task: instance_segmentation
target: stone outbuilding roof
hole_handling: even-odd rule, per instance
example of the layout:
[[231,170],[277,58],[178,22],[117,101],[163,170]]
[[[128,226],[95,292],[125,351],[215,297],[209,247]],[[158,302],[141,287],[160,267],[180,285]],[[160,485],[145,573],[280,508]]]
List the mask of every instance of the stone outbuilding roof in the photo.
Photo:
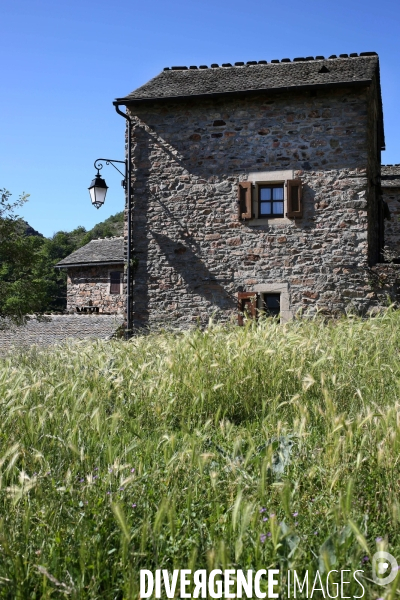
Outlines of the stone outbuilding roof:
[[385,188],[392,188],[390,187],[396,188],[400,187],[400,164],[393,165],[382,165],[381,170],[381,186]]
[[27,321],[26,325],[16,326],[6,321],[2,323],[0,319],[0,357],[6,356],[8,352],[15,352],[16,348],[28,348],[34,344],[41,348],[56,344],[65,343],[69,340],[110,339],[116,334],[118,329],[123,323],[124,319],[123,315],[112,315],[96,314],[90,315],[77,314],[73,315],[51,315],[38,318],[34,316]]
[[334,86],[339,84],[370,83],[375,74],[379,74],[379,60],[376,53],[361,53],[363,54],[333,56],[327,59],[319,56],[293,59],[285,59],[270,62],[264,61],[250,61],[246,64],[241,63],[217,65],[194,67],[169,67],[145,84],[123,98],[117,98],[116,103],[134,103],[138,101],[219,94],[266,90],[278,90],[288,88],[310,86]]
[[83,266],[121,264],[125,262],[124,255],[124,237],[117,237],[91,240],[88,244],[80,248],[59,262],[55,266],[59,268],[63,268]]

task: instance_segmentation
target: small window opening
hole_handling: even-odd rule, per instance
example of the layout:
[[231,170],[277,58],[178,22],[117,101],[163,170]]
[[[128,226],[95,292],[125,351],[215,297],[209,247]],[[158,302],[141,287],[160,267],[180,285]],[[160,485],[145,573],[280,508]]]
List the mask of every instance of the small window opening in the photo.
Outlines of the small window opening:
[[266,316],[280,316],[280,293],[269,293],[267,294],[263,294],[262,310]]
[[259,218],[282,217],[284,216],[284,189],[283,185],[260,185],[258,188],[259,214]]
[[330,71],[324,64],[318,72],[321,73],[329,73]]
[[121,273],[120,271],[113,271],[115,272],[110,272],[110,294],[120,294]]

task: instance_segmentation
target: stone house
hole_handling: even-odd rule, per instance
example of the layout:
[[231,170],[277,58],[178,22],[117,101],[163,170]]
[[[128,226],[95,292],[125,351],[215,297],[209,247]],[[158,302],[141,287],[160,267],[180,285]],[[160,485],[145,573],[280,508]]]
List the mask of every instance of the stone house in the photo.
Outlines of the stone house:
[[125,107],[132,122],[131,146],[133,177],[132,237],[137,264],[133,288],[133,311],[135,327],[168,323],[182,328],[197,322],[206,323],[213,314],[218,320],[242,320],[243,312],[255,317],[260,313],[279,314],[285,321],[300,311],[336,314],[350,309],[365,312],[396,293],[396,280],[384,265],[385,278],[375,272],[380,269],[384,239],[384,204],[381,197],[380,172],[384,136],[378,56],[373,52],[326,57],[322,56],[231,64],[167,68],[143,86],[113,103]]
[[123,278],[124,272],[124,237],[118,237],[92,240],[59,262],[56,267],[62,269],[67,269],[67,311],[81,313],[124,314],[124,306]]

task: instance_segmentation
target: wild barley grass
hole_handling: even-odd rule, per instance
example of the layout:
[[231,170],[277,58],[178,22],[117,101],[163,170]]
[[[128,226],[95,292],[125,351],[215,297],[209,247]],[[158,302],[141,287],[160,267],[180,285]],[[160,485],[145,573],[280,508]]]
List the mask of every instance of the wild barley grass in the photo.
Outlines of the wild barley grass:
[[[376,549],[385,549],[400,559],[399,451],[400,447],[400,313],[389,310],[373,320],[344,319],[336,322],[298,321],[282,326],[273,321],[238,329],[211,325],[206,331],[142,336],[127,342],[74,343],[49,350],[18,353],[0,360],[0,598],[138,598],[139,569],[210,568],[257,569],[276,566],[282,570],[364,569],[367,597],[395,599],[397,582],[384,589],[372,584],[370,561]],[[293,440],[292,461],[280,478],[270,469],[275,445],[273,438]]]

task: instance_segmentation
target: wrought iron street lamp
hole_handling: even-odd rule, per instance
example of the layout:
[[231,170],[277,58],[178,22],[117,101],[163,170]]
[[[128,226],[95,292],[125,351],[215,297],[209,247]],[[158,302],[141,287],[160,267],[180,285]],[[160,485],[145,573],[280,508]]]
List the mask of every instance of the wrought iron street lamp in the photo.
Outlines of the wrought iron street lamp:
[[95,177],[92,181],[90,187],[88,188],[90,195],[92,204],[98,209],[104,204],[107,191],[108,187],[104,179],[100,175],[99,169]]
[[[129,339],[132,334],[131,288],[132,287],[131,266],[131,185],[130,162],[130,151],[128,160],[122,161],[102,158],[98,159],[94,162],[94,166],[97,172],[89,187],[89,191],[92,204],[98,209],[104,204],[108,187],[105,181],[100,175],[100,171],[103,167],[103,162],[107,165],[112,165],[124,178],[121,183],[127,193],[128,221],[127,244],[126,286],[126,319],[125,338]],[[125,166],[124,173],[117,167],[115,163],[122,164]]]

